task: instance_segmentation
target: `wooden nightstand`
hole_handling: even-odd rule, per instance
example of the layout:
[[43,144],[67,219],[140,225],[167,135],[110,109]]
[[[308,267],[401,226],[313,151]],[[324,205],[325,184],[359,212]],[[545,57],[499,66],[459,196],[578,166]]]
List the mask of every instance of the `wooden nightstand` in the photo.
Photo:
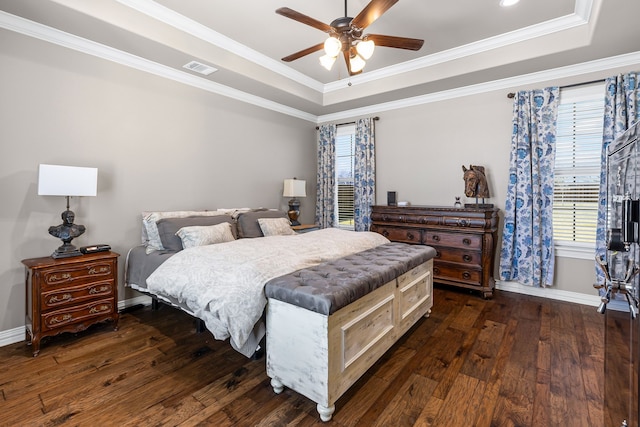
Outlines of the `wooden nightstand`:
[[303,233],[311,231],[319,230],[318,226],[314,224],[300,224],[302,225],[292,226],[291,228],[298,233]]
[[100,252],[81,256],[57,259],[46,257],[26,259],[21,262],[25,265],[26,302],[26,313],[25,322],[27,343],[33,345],[33,356],[37,356],[40,349],[40,342],[43,337],[56,335],[63,332],[77,332],[85,329],[95,323],[111,319],[114,323],[114,330],[117,330],[119,316],[117,306],[117,261],[119,254],[112,252]]

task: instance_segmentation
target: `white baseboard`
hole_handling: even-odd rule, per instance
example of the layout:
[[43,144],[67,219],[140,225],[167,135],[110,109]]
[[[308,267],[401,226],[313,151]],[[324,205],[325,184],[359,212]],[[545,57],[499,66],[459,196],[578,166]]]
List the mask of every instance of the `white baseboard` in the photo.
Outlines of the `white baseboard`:
[[[26,331],[24,325],[10,330],[0,331],[0,347],[23,341],[25,340],[25,335]],[[137,305],[151,305],[151,297],[142,295],[137,297],[126,300],[118,301],[118,311]]]
[[597,307],[601,301],[600,297],[594,289],[594,295],[591,295],[555,289],[551,287],[547,288],[539,288],[526,286],[516,282],[502,281],[496,281],[496,289],[506,291],[540,297],[574,303]]

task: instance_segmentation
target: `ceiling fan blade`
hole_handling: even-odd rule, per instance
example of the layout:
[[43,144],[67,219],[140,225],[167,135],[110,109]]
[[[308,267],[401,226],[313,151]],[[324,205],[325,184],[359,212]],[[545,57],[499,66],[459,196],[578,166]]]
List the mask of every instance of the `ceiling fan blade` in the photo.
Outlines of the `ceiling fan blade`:
[[382,46],[387,47],[404,49],[417,51],[423,46],[424,40],[411,38],[391,36],[374,34],[369,34],[365,36],[367,40],[372,40],[376,46]]
[[295,53],[292,54],[283,58],[282,57],[282,61],[289,62],[298,59],[307,55],[323,49],[324,47],[324,42],[323,42]]
[[353,72],[351,68],[350,57],[349,49],[342,52],[344,53],[343,54],[344,58],[349,76],[353,76],[361,73],[363,71],[361,70],[357,72]]
[[286,17],[310,26],[318,29],[324,32],[331,32],[332,28],[330,25],[323,23],[315,19],[301,13],[293,10],[287,7],[281,7],[276,10],[276,13]]
[[351,26],[361,29],[364,29],[370,25],[390,8],[398,2],[398,0],[373,0],[351,21]]

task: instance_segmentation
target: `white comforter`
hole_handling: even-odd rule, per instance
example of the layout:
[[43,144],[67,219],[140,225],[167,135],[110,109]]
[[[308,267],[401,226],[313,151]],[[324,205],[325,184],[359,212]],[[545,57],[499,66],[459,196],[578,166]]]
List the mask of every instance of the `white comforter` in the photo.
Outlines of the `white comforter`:
[[263,288],[270,279],[321,263],[372,248],[390,241],[374,232],[355,232],[330,228],[302,234],[237,240],[232,242],[189,248],[179,252],[167,260],[147,278],[148,289],[152,292],[171,296],[187,304],[197,317],[203,320],[216,339],[223,340],[230,337],[233,347],[249,356],[256,348],[242,350],[254,326],[260,319],[266,304]]

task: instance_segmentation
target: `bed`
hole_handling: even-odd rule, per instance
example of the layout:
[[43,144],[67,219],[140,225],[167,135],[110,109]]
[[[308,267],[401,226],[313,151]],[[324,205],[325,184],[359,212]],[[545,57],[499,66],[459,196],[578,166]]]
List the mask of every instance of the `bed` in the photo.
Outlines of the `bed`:
[[[387,239],[377,233],[348,231],[337,229],[324,229],[301,234],[294,233],[288,225],[285,212],[272,210],[246,210],[155,212],[143,213],[143,244],[130,250],[127,256],[125,278],[126,286],[146,294],[180,309],[201,320],[217,340],[229,340],[232,347],[247,357],[253,356],[265,334],[264,312],[267,301],[263,289],[266,282],[276,277],[388,243]],[[211,236],[207,233],[214,228],[218,234]]]

